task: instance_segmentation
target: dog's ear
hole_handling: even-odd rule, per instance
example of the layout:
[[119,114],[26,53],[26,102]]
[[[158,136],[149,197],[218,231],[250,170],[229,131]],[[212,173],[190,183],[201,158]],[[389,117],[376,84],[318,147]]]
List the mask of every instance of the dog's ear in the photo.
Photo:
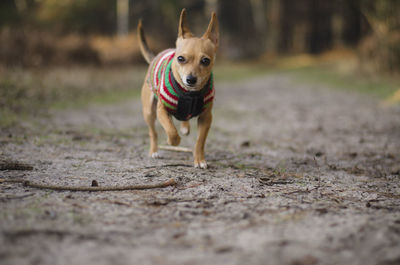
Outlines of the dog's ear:
[[210,39],[218,48],[219,36],[219,29],[217,17],[215,12],[212,12],[211,18],[210,22],[206,31],[202,37],[204,39]]
[[187,25],[186,16],[186,10],[185,8],[181,10],[180,18],[178,32],[178,37],[181,38],[189,38],[193,36],[193,35],[190,31]]

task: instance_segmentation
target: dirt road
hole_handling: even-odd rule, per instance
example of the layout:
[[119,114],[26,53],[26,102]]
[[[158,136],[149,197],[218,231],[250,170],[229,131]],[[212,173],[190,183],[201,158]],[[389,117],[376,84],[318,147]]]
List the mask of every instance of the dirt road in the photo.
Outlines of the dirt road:
[[[207,142],[206,157],[210,168],[206,170],[193,169],[191,155],[164,151],[162,159],[152,160],[147,157],[148,147],[147,129],[142,118],[138,98],[122,104],[93,106],[77,110],[54,111],[50,116],[25,121],[18,127],[2,131],[0,136],[1,158],[5,161],[17,161],[33,165],[33,170],[0,170],[0,178],[22,178],[31,181],[64,185],[89,185],[95,179],[101,185],[152,183],[174,178],[178,186],[155,190],[94,193],[86,192],[59,192],[27,188],[17,183],[0,183],[0,264],[256,264],[283,264],[302,265],[325,264],[373,264],[392,265],[400,263],[400,108],[382,106],[377,100],[364,95],[341,92],[299,82],[288,75],[276,74],[234,83],[217,83],[213,125]],[[192,121],[192,134],[183,140],[182,146],[193,146],[196,132]],[[161,143],[167,142],[163,133]]]

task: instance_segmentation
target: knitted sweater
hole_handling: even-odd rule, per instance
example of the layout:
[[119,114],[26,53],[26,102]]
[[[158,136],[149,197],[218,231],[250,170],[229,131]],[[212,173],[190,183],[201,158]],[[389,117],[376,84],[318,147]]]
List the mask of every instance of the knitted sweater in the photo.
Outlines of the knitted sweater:
[[[156,98],[160,97],[161,101],[169,113],[181,120],[188,120],[194,116],[188,113],[184,118],[178,118],[177,112],[179,97],[185,94],[189,94],[191,93],[177,83],[174,79],[171,67],[173,59],[175,55],[175,49],[167,49],[158,54],[153,60],[150,65],[150,72],[147,81]],[[212,74],[209,81],[202,90],[204,95],[203,99],[204,101],[202,111],[209,107],[214,98],[215,91],[214,90]]]

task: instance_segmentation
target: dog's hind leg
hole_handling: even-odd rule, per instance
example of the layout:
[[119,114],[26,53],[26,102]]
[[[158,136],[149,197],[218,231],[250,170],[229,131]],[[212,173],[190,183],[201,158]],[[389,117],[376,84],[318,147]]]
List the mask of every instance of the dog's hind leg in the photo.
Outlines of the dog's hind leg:
[[150,149],[149,153],[150,157],[154,158],[158,158],[159,156],[157,150],[158,152],[157,141],[157,132],[155,127],[156,113],[156,100],[154,100],[154,97],[152,93],[148,93],[147,88],[150,92],[149,88],[145,87],[143,90],[147,92],[143,93],[142,91],[142,107],[144,120],[145,120],[147,124],[149,129],[150,145]]
[[153,158],[157,158],[159,157],[157,143],[157,132],[155,127],[156,113],[155,109],[156,105],[154,104],[153,103],[154,107],[152,106],[154,109],[150,114],[146,115],[145,119],[147,124],[148,124],[149,129],[150,145],[150,150],[149,155]]

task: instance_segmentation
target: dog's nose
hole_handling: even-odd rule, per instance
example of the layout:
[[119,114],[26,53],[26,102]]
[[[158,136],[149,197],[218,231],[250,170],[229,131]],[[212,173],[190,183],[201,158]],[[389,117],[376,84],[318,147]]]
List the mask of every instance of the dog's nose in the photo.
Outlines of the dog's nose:
[[187,84],[192,85],[196,84],[197,80],[197,77],[193,76],[194,75],[191,75],[187,76],[186,80]]

